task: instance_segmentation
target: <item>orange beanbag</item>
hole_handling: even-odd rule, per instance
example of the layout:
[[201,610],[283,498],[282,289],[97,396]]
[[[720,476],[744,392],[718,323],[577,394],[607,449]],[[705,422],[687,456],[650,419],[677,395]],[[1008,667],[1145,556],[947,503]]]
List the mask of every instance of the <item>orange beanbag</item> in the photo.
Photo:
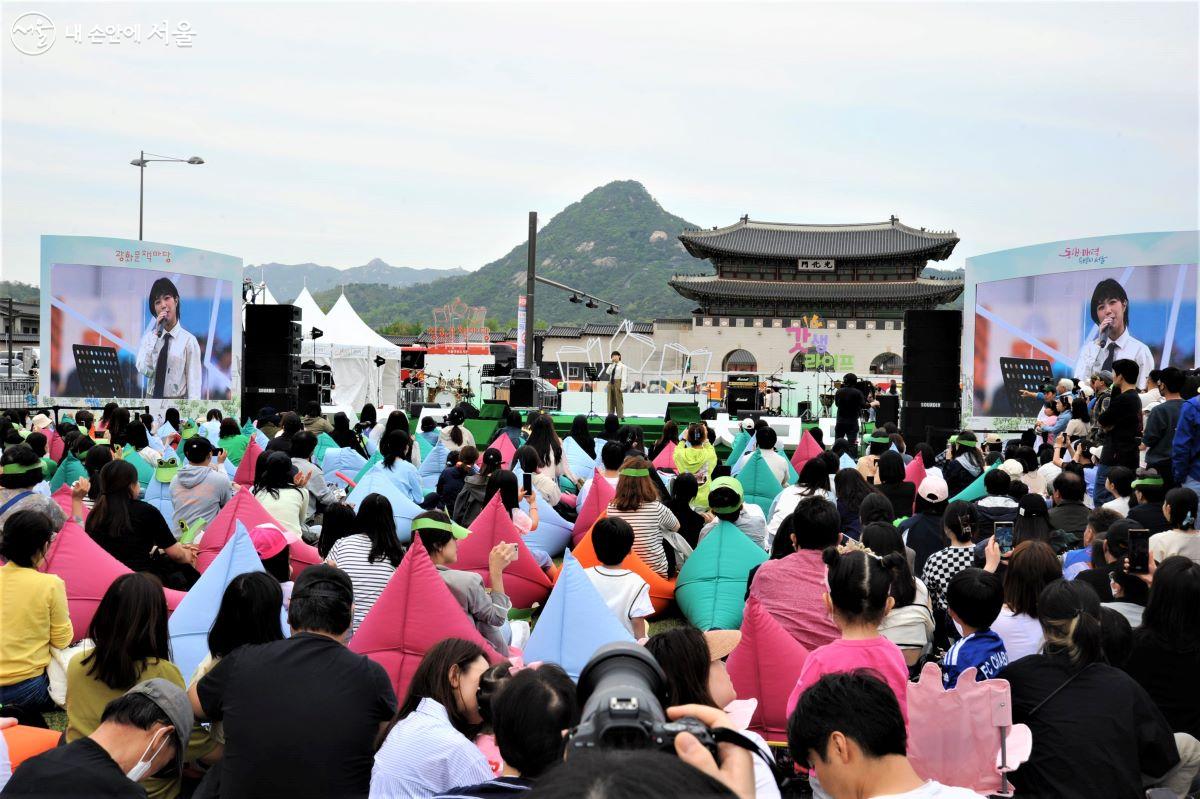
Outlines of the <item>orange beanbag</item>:
[[[642,561],[632,550],[620,566],[636,573],[644,579],[649,586],[651,601],[657,613],[663,612],[674,601],[675,581],[663,578]],[[594,551],[591,541],[591,529],[587,533],[572,550],[574,556],[584,568],[589,568],[600,564]],[[601,514],[601,519],[606,514]]]

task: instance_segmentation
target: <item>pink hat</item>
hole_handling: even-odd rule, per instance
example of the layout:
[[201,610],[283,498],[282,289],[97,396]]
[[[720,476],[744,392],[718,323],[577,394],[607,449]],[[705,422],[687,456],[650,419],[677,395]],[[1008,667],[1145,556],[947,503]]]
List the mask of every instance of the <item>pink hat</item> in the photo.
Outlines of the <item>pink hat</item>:
[[949,495],[948,486],[944,479],[940,478],[935,475],[925,476],[918,489],[918,494],[928,501],[936,504],[947,500]]
[[249,534],[255,549],[260,559],[267,559],[278,554],[291,543],[286,533],[275,524],[265,523],[257,526],[251,530]]

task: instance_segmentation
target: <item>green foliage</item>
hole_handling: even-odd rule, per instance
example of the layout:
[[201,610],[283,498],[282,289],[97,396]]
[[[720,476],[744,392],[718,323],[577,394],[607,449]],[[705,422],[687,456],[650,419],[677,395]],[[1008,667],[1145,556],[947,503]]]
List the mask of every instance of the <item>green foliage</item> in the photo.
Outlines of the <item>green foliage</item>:
[[[693,305],[666,285],[675,272],[710,272],[711,266],[688,255],[676,239],[681,231],[695,226],[666,212],[637,181],[619,181],[597,188],[553,217],[539,232],[537,243],[538,275],[581,289],[620,306],[621,317],[607,316],[604,307],[589,309],[569,302],[567,293],[541,284],[536,295],[535,314],[541,328],[543,319],[559,323],[581,323],[626,318],[647,322],[656,318],[688,316]],[[469,305],[487,307],[489,324],[504,329],[513,326],[518,297],[524,291],[527,254],[524,242],[503,257],[467,275],[447,277],[414,287],[355,284],[345,285],[345,295],[366,323],[378,329],[398,324],[433,325],[432,309],[460,298]],[[322,308],[332,307],[341,289],[316,293],[315,298]]]
[[40,291],[38,287],[18,281],[0,280],[0,298],[12,298],[15,302],[30,303],[40,303]]

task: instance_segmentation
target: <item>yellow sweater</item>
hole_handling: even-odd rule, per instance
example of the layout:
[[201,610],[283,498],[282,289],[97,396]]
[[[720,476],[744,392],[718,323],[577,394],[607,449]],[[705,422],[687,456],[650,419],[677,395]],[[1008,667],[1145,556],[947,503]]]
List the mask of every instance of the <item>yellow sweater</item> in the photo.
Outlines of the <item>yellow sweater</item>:
[[10,563],[0,568],[0,685],[10,685],[41,675],[51,660],[50,647],[66,648],[72,641],[74,633],[69,614],[64,582],[60,577]]

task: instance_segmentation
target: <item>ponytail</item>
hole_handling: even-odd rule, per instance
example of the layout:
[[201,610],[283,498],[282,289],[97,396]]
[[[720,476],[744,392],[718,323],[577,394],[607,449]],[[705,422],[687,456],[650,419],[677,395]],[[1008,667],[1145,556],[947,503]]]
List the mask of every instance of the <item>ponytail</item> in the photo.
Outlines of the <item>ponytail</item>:
[[907,556],[896,553],[892,553],[883,557],[882,564],[891,577],[890,584],[890,594],[894,600],[894,607],[905,607],[914,603],[916,596],[916,589],[915,578],[908,563]]
[[822,556],[828,570],[827,579],[831,603],[845,621],[878,624],[887,614],[886,601],[891,590],[892,576],[886,563],[888,559],[880,559],[865,550],[854,548],[842,554],[836,547],[827,547]]
[[461,446],[463,444],[464,440],[461,427],[457,425],[451,426],[450,435],[451,439],[455,445]]
[[1044,652],[1048,655],[1067,658],[1076,670],[1104,659],[1099,599],[1094,589],[1085,583],[1058,579],[1045,587],[1038,598],[1039,616],[1045,641]]
[[1186,487],[1176,487],[1167,492],[1164,503],[1170,510],[1169,522],[1174,529],[1187,530],[1195,529],[1199,501],[1196,493]]

